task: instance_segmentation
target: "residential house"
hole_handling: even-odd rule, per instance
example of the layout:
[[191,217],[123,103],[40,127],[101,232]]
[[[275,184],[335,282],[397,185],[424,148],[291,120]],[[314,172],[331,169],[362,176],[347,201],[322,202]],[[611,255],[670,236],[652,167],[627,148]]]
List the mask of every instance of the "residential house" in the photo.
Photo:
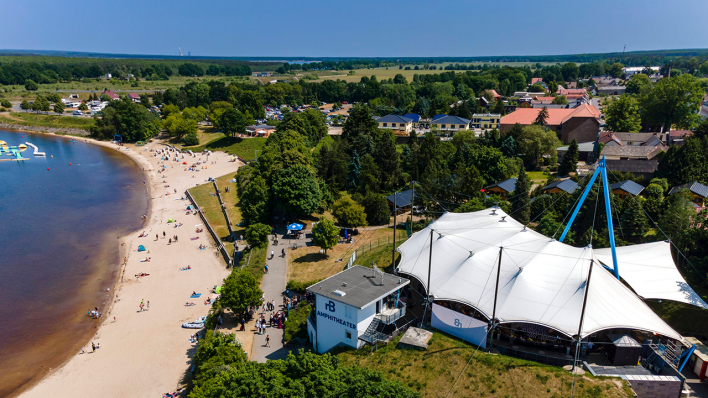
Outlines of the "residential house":
[[655,146],[663,144],[663,135],[659,133],[646,133],[608,132],[602,132],[599,137],[599,141],[607,146]]
[[104,75],[105,79],[110,80],[112,77],[113,76],[109,73]]
[[499,182],[488,186],[484,188],[487,194],[495,194],[506,200],[511,193],[515,190],[517,180],[515,178],[511,178],[504,181]]
[[543,79],[539,77],[535,78],[532,78],[532,80],[531,84],[533,85],[538,84],[543,84],[545,87],[545,84],[543,83]]
[[566,82],[566,86],[564,86],[568,89],[577,89],[577,82]]
[[667,136],[667,145],[672,146],[670,145],[674,145],[681,146],[686,138],[692,135],[692,131],[688,130],[670,130]]
[[626,198],[630,196],[637,196],[643,191],[644,187],[636,182],[629,180],[618,182],[610,185],[610,189],[612,193],[621,197]]
[[413,127],[418,127],[419,123],[421,119],[421,116],[417,114],[409,113],[410,114],[405,114],[404,117],[407,118],[411,119]]
[[565,193],[572,194],[575,190],[579,188],[579,185],[574,181],[570,179],[566,179],[564,180],[560,180],[552,183],[544,187],[542,190],[547,193]]
[[612,85],[602,85],[595,87],[595,93],[599,95],[617,96],[620,95],[625,94],[626,90],[626,86]]
[[559,86],[559,88],[556,93],[559,95],[564,95],[569,102],[574,101],[578,99],[582,99],[588,101],[589,101],[589,95],[585,89],[565,89]]
[[114,100],[120,100],[120,96],[113,91],[111,90],[105,90],[100,96],[101,99]]
[[[589,142],[584,142],[578,144],[579,153],[578,160],[583,162],[594,163],[596,159],[596,154],[598,146],[597,141],[591,141]],[[569,148],[569,145],[557,148],[557,152],[558,160],[560,161],[563,159]]]
[[275,132],[276,128],[274,126],[266,125],[254,125],[248,126],[246,128],[247,133],[251,136],[258,137],[267,137],[271,134]]
[[129,93],[128,96],[129,99],[136,103],[140,103],[140,95],[136,93]]
[[471,120],[455,116],[447,115],[443,115],[440,117],[433,118],[432,127],[437,129],[438,131],[451,132],[453,133],[459,131],[469,130]]
[[668,194],[673,194],[679,192],[683,190],[688,190],[691,195],[693,203],[700,207],[705,207],[705,200],[708,195],[708,186],[707,186],[695,181],[673,187]]
[[394,210],[394,201],[397,214],[402,214],[411,211],[414,193],[415,192],[411,189],[399,193],[395,193],[391,195],[387,196],[388,204],[392,211]]
[[[558,133],[563,143],[570,143],[574,138],[579,142],[588,142],[597,140],[600,128],[600,112],[593,105],[583,104],[574,109],[547,109],[549,116],[546,120],[546,127]],[[502,133],[507,132],[514,124],[518,123],[523,126],[532,125],[541,110],[540,108],[518,108],[516,111],[501,118],[500,125],[500,129]]]
[[623,172],[630,172],[636,175],[652,178],[657,169],[659,160],[657,156],[662,152],[667,150],[667,147],[662,144],[655,146],[605,146],[602,151],[601,156],[605,157],[608,170]]
[[493,98],[494,101],[498,100],[502,98],[502,96],[496,92],[497,91],[493,89],[489,89],[485,91],[490,94]]
[[482,114],[473,114],[470,127],[477,129],[499,129],[500,125],[501,115],[499,114],[486,113]]
[[397,115],[388,115],[380,118],[376,121],[381,129],[389,129],[394,130],[394,134],[404,134],[408,135],[413,127],[412,119],[405,117]]
[[635,74],[640,73],[641,73],[647,68],[651,70],[655,73],[659,73],[660,68],[659,66],[647,67],[640,66],[642,67],[624,67],[623,70],[623,77],[628,78]]

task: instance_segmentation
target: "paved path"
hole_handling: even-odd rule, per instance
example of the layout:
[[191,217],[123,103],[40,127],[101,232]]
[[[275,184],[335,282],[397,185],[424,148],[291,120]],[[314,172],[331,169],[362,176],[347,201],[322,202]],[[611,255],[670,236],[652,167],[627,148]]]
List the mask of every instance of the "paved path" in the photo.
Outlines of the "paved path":
[[[268,257],[270,257],[270,251],[273,250],[275,254],[274,259],[268,259],[267,262],[269,269],[269,273],[264,275],[261,287],[264,293],[266,301],[275,300],[276,311],[284,311],[283,305],[283,295],[286,289],[287,277],[287,239],[283,239],[284,227],[278,226],[279,245],[274,246],[272,241],[270,241],[268,251]],[[258,362],[266,362],[266,360],[281,359],[285,359],[289,351],[283,345],[283,330],[276,327],[270,327],[267,323],[266,333],[261,335],[257,334],[254,337],[251,359]],[[266,347],[266,335],[270,335],[270,347]],[[281,249],[286,249],[286,256],[281,256]],[[265,312],[266,320],[268,320],[271,312]],[[260,317],[261,309],[258,316]]]

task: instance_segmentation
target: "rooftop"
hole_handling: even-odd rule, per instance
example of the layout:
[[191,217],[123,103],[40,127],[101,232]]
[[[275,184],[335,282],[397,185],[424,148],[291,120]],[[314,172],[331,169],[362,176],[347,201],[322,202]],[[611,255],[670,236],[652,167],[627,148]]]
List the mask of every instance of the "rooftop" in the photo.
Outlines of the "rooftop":
[[677,192],[684,189],[688,189],[691,192],[702,197],[708,197],[708,186],[707,186],[695,181],[676,186],[671,189],[669,193],[670,194]]
[[[584,143],[579,143],[578,146],[579,152],[595,152],[596,143],[594,142],[582,142]],[[563,146],[558,148],[557,149],[558,152],[564,152],[568,151],[569,147],[570,146]]]
[[463,118],[457,116],[443,115],[443,116],[433,120],[437,124],[469,124],[471,120]]
[[658,165],[658,160],[654,159],[650,160],[637,159],[621,160],[613,160],[607,159],[606,163],[608,170],[621,172],[642,173],[651,174],[657,171]]
[[[593,105],[583,104],[575,109],[547,109],[549,116],[546,120],[547,125],[553,125],[557,126],[574,117],[592,117],[596,119],[600,117],[600,112]],[[542,108],[518,108],[517,110],[501,118],[501,124],[513,124],[518,123],[522,125],[530,125],[535,120]]]
[[412,119],[405,117],[397,115],[387,115],[382,117],[377,120],[378,123],[408,123],[412,122]]
[[644,187],[630,180],[626,180],[609,185],[611,190],[620,189],[625,191],[629,193],[634,196],[638,195],[643,191]]
[[349,305],[362,309],[366,307],[380,298],[392,293],[410,283],[410,280],[386,273],[378,273],[374,277],[374,269],[356,265],[307,288],[307,291]]
[[485,187],[485,189],[489,189],[491,188],[498,187],[506,191],[507,192],[512,192],[515,190],[516,182],[517,182],[516,178],[511,178],[504,181],[499,182]]
[[622,157],[638,159],[652,159],[662,151],[666,151],[666,147],[662,144],[657,146],[605,146],[602,151],[602,155],[618,157]]
[[565,180],[557,181],[550,184],[543,188],[543,190],[551,190],[549,189],[557,188],[570,194],[572,194],[575,190],[579,188],[579,185],[569,178]]
[[407,190],[402,192],[387,196],[388,202],[394,203],[394,197],[395,195],[396,206],[400,208],[401,207],[405,207],[410,206],[413,198],[413,189]]
[[410,114],[405,114],[404,117],[407,118],[411,119],[412,121],[416,123],[420,120],[421,116],[417,114],[408,113]]

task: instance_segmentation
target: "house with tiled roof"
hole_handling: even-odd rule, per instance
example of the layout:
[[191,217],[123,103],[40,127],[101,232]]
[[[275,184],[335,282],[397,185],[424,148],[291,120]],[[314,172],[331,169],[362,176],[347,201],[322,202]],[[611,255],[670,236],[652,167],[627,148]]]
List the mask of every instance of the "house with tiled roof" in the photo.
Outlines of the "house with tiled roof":
[[[600,112],[593,105],[583,104],[573,109],[546,109],[549,115],[546,121],[546,127],[560,134],[561,139],[563,143],[570,143],[574,138],[579,142],[588,142],[597,140],[600,128]],[[502,133],[507,132],[514,124],[518,123],[523,126],[532,125],[542,108],[518,108],[517,110],[503,117],[500,122],[500,129]]]
[[490,94],[493,98],[495,101],[501,99],[502,97],[501,95],[496,92],[497,91],[493,89],[489,89],[485,91]]
[[471,120],[463,118],[456,116],[447,115],[443,115],[440,117],[433,119],[431,127],[437,129],[438,131],[453,132],[468,130]]
[[103,99],[104,97],[109,100],[120,100],[120,96],[118,94],[111,90],[105,90],[99,97]]
[[692,197],[692,202],[697,205],[701,207],[705,207],[705,200],[708,195],[708,186],[702,184],[696,181],[691,182],[680,185],[674,187],[670,190],[669,194],[677,193],[684,190],[688,190]]
[[129,93],[128,96],[129,99],[136,103],[140,103],[140,98],[139,94],[135,93]]
[[515,190],[517,180],[515,178],[511,178],[506,180],[490,185],[484,188],[485,192],[488,194],[495,194],[500,196],[501,198],[506,200],[509,194]]
[[565,193],[572,194],[575,190],[579,188],[579,185],[574,181],[570,179],[566,179],[564,180],[560,180],[552,183],[544,187],[542,190],[547,193]]
[[623,172],[630,172],[636,175],[651,178],[657,169],[659,160],[657,156],[662,152],[666,151],[667,147],[662,144],[655,146],[605,146],[602,151],[601,156],[605,157],[608,170]]
[[409,134],[413,127],[413,123],[412,119],[403,116],[395,115],[388,115],[380,118],[376,121],[378,124],[380,129],[389,129],[394,130],[394,133],[401,134]]
[[688,137],[692,135],[692,131],[688,130],[670,130],[670,131],[666,138],[667,144],[669,146],[673,145],[677,145],[679,146],[683,144],[684,140]]
[[619,182],[610,185],[610,189],[612,193],[621,197],[625,198],[630,196],[637,196],[643,191],[644,187],[631,180],[627,180]]

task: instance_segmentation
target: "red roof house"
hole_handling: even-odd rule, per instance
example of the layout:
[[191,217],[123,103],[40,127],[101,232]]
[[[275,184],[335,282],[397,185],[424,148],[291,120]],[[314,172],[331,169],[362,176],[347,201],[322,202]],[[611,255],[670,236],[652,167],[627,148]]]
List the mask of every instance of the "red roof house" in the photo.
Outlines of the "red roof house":
[[[592,105],[583,104],[574,109],[547,109],[548,117],[546,120],[546,126],[550,129],[560,133],[561,140],[565,143],[568,143],[575,139],[580,143],[585,142],[596,141],[598,138],[600,122],[600,111]],[[510,129],[514,124],[518,123],[523,126],[532,125],[542,108],[520,108],[515,111],[501,118],[500,125],[501,132],[504,133]]]

